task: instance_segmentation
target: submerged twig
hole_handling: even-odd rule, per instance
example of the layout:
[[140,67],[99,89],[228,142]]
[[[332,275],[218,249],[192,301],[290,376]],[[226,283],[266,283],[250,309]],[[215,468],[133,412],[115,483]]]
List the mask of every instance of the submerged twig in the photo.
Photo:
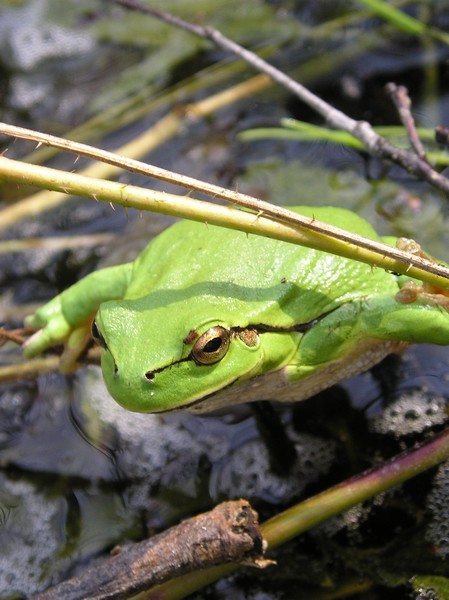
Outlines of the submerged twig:
[[45,373],[53,373],[59,371],[60,367],[60,356],[49,356],[47,357],[39,358],[23,362],[19,364],[4,365],[0,366],[0,382],[4,383],[14,381],[21,381],[28,378],[35,378]]
[[43,249],[49,251],[57,251],[71,249],[85,248],[91,246],[99,246],[109,244],[114,238],[113,234],[105,233],[99,233],[90,235],[79,235],[55,237],[41,237],[6,240],[0,240],[0,254],[8,253],[32,251],[39,249]]
[[[133,160],[129,157],[140,157],[174,136],[184,126],[201,119],[225,106],[242,98],[253,95],[266,87],[269,80],[265,75],[259,75],[246,82],[240,83],[231,88],[216,93],[190,105],[181,111],[178,106],[170,111],[153,125],[130,142],[117,149],[117,153],[127,157],[128,162]],[[41,191],[2,209],[0,225],[0,229],[6,229],[21,219],[32,217],[44,210],[52,209],[67,201],[69,197],[67,190],[61,190],[60,193]],[[108,164],[87,166],[82,172],[83,175],[108,179],[118,174],[120,170],[129,167],[111,160],[107,161],[103,158],[97,158]],[[59,140],[57,147],[61,148],[65,146],[70,147],[71,141],[60,138],[54,138]],[[42,139],[37,139],[38,131],[35,138],[38,144],[50,144]],[[4,131],[14,126],[1,124]],[[82,145],[78,154],[85,154],[82,150]],[[45,134],[40,134],[41,138],[46,138]],[[18,137],[21,128],[17,128]],[[27,138],[26,134],[19,137]],[[90,147],[90,153],[94,148]],[[22,129],[22,133],[27,130]],[[155,176],[145,172],[150,176]]]

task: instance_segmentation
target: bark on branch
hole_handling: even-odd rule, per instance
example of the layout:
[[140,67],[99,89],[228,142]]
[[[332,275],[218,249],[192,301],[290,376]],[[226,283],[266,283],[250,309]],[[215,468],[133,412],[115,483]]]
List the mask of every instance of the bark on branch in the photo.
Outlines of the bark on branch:
[[33,597],[36,600],[112,600],[124,599],[186,573],[220,564],[229,563],[243,564],[263,568],[273,563],[262,556],[267,546],[260,532],[257,514],[245,499],[222,503],[209,512],[190,518],[164,532],[144,541],[120,548],[119,552],[98,565],[85,571],[78,576],[61,583]]

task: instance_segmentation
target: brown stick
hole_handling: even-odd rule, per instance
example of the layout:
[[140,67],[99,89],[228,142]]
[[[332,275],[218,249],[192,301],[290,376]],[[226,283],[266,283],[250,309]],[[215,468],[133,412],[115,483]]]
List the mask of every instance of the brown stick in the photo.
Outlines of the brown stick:
[[273,562],[262,558],[266,545],[260,533],[257,514],[245,499],[221,503],[211,511],[186,520],[162,533],[142,542],[120,548],[119,552],[102,563],[85,571],[81,574],[33,597],[36,600],[112,600],[124,599],[169,580],[192,571],[226,563],[239,563],[263,568]]
[[411,101],[406,86],[397,86],[395,83],[391,82],[384,87],[386,91],[390,96],[395,105],[402,123],[406,130],[411,144],[415,152],[420,159],[427,162],[426,152],[417,132],[414,118],[411,111]]

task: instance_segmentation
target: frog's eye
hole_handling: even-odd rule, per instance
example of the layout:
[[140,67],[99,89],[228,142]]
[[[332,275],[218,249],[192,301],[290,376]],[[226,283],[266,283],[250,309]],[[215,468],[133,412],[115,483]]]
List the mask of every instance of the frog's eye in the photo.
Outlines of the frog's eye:
[[105,340],[99,329],[97,324],[95,320],[92,322],[91,331],[92,337],[97,344],[101,347],[105,349],[107,349],[107,345]]
[[191,355],[198,364],[207,365],[213,364],[219,361],[224,357],[228,350],[231,336],[231,331],[220,326],[214,326],[199,337],[192,348]]

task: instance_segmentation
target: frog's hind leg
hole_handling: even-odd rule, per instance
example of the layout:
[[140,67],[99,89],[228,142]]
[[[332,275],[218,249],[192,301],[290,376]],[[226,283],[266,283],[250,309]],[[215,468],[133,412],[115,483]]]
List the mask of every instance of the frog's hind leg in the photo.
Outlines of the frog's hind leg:
[[258,431],[262,439],[266,446],[272,471],[279,476],[289,476],[296,461],[297,455],[295,445],[288,435],[285,426],[280,417],[279,413],[270,401],[259,400],[250,404]]

